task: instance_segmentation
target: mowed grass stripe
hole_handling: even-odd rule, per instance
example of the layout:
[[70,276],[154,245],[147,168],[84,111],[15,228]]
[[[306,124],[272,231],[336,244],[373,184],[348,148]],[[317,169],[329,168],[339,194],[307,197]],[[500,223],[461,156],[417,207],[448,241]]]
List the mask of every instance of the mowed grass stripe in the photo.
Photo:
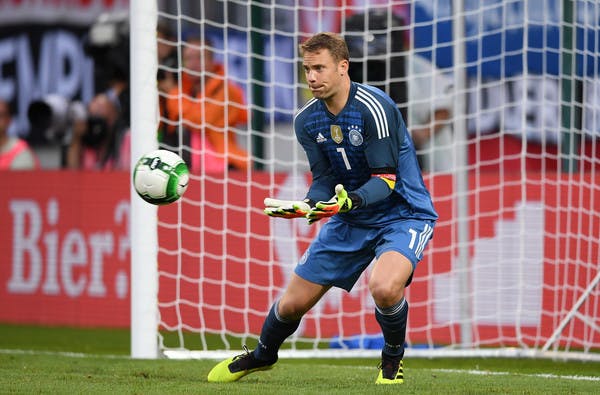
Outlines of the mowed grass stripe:
[[323,359],[292,359],[282,358],[273,370],[250,375],[236,383],[222,384],[207,383],[206,377],[216,360],[137,360],[129,358],[129,335],[127,330],[116,330],[31,327],[0,325],[0,393],[99,393],[176,394],[180,393],[217,394],[237,393],[242,394],[371,394],[403,392],[409,394],[465,393],[532,394],[599,393],[600,362],[494,358],[417,358],[407,355],[405,362],[405,384],[400,388],[382,388],[374,384],[377,373],[377,358]]
[[[373,361],[355,360],[303,360],[282,359],[273,370],[252,374],[235,383],[217,384],[206,382],[206,375],[215,362],[211,360],[135,360],[126,358],[89,357],[27,353],[13,354],[0,354],[0,388],[7,393],[167,393],[171,394],[188,393],[210,394],[217,393],[262,394],[341,394],[390,393],[400,390],[404,393],[425,394],[455,393],[552,394],[577,393],[597,393],[599,387],[597,381],[566,379],[562,377],[547,379],[552,373],[538,370],[535,374],[514,372],[482,371],[451,369],[436,366],[438,361],[428,360],[424,367],[406,368],[406,382],[401,389],[382,388],[374,384],[377,371]],[[535,368],[536,360],[528,360],[529,368]],[[424,361],[410,360],[420,364]],[[496,361],[487,360],[488,365]]]

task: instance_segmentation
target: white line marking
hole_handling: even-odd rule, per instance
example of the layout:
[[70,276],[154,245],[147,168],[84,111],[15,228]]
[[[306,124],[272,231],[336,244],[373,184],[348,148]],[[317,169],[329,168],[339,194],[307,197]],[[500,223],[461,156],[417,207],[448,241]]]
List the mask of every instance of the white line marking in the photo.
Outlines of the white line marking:
[[36,350],[9,349],[0,349],[0,354],[29,355],[38,355],[57,356],[61,356],[79,358],[87,358],[91,357],[96,358],[121,359],[130,359],[130,356],[126,355],[99,354],[92,354],[69,352],[48,351]]
[[[509,375],[527,377],[533,377],[555,379],[579,381],[585,381],[600,382],[600,376],[590,376],[568,375],[560,375],[544,373],[536,373],[530,374],[511,372],[481,370],[441,369],[427,369],[415,368],[414,370],[428,371],[431,372],[446,373],[461,374],[474,375],[505,376]],[[354,368],[364,370],[366,369],[371,370],[377,370],[376,366],[349,366],[345,365],[344,369]],[[324,368],[329,367],[333,365],[310,365],[315,367],[319,366]]]
[[472,370],[448,369],[428,369],[428,370],[437,372],[448,373],[455,373],[477,375],[513,375],[531,377],[547,378],[556,379],[570,380],[581,381],[600,381],[600,376],[590,376],[568,375],[560,375],[544,373],[539,373],[529,374],[510,372],[496,372],[492,371]]

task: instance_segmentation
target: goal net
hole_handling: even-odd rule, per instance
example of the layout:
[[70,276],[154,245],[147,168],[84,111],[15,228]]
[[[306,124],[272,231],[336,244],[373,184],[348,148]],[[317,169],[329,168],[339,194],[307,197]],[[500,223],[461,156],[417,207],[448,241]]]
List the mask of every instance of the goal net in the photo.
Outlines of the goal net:
[[[294,113],[308,98],[297,45],[316,31],[331,31],[343,34],[351,50],[351,78],[380,87],[398,103],[412,134],[427,183],[440,216],[432,239],[406,293],[410,305],[406,355],[553,356],[599,359],[600,343],[600,96],[599,63],[600,4],[587,0],[503,1],[373,1],[349,0],[157,2],[132,1],[132,48],[133,160],[156,142],[155,130],[159,130],[158,146],[180,153],[191,166],[191,182],[184,198],[154,211],[132,194],[132,356],[207,357],[231,356],[245,344],[254,348],[267,310],[280,296],[294,267],[320,227],[301,220],[272,219],[262,214],[263,198],[302,199],[311,180],[308,165],[291,128]],[[382,341],[367,283],[369,268],[349,293],[333,288],[305,317],[299,329],[284,345],[281,356],[374,356],[380,353]],[[222,79],[235,86],[223,89]]]

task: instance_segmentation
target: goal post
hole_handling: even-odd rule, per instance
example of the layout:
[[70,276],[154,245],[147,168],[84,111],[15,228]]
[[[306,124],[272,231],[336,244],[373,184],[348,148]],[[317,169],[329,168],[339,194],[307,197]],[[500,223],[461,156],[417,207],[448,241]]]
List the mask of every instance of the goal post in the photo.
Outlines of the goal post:
[[[264,198],[302,199],[311,181],[307,160],[296,141],[292,127],[293,114],[310,96],[302,76],[298,44],[317,31],[335,31],[349,42],[352,78],[386,89],[405,114],[423,169],[423,175],[441,218],[406,295],[410,305],[406,356],[482,356],[571,358],[600,361],[600,127],[600,3],[581,0],[454,2],[353,0],[154,2],[131,0],[132,160],[157,147],[174,150],[201,163],[191,169],[189,189],[179,202],[156,209],[131,194],[132,301],[132,356],[138,358],[222,358],[256,344],[265,315],[283,291],[288,279],[319,227],[300,220],[271,219],[262,213]],[[296,333],[284,343],[280,357],[377,357],[382,341],[367,283],[369,268],[349,293],[334,288],[306,315]],[[185,89],[186,74],[197,75],[205,84],[221,74],[243,93],[243,106],[234,90],[202,96]],[[213,148],[210,136],[215,131],[226,134],[225,151],[234,153],[239,147],[250,155],[252,166],[240,170]],[[209,52],[220,68],[197,71],[185,61],[186,48]],[[171,87],[157,89],[157,71],[175,76]],[[174,50],[170,60],[157,60],[157,42]],[[217,124],[203,108],[218,108],[229,123]],[[177,104],[175,113],[158,112],[165,100]],[[156,140],[156,130],[167,131],[175,138]],[[157,41],[157,23],[171,30]],[[194,114],[183,110],[187,101],[198,106]],[[244,108],[248,118],[235,117]]]
[[[452,128],[455,142],[454,146],[455,154],[454,185],[456,195],[467,196],[468,192],[468,155],[467,144],[459,144],[468,140],[466,117],[455,115],[460,114],[466,114],[466,98],[467,86],[466,69],[455,67],[452,73],[454,81],[454,102],[452,112],[455,116],[452,121]],[[462,294],[460,298],[461,320],[461,336],[460,343],[466,347],[472,345],[472,335],[469,325],[470,312],[469,289],[469,227],[468,223],[469,207],[467,199],[457,199],[455,219],[456,223],[456,238],[458,246],[458,251],[455,262],[460,279],[459,283]],[[461,12],[464,8],[464,0],[454,0],[452,18],[454,44],[452,53],[457,65],[466,64],[465,59],[466,54],[464,17]]]
[[[130,187],[131,205],[130,237],[131,243],[131,357],[156,359],[159,355],[157,332],[159,323],[158,306],[158,279],[157,254],[158,250],[157,225],[157,207],[149,204],[140,199],[131,183]],[[156,132],[159,118],[158,109],[158,92],[156,86],[157,65],[156,40],[157,7],[154,1],[131,0],[130,6],[131,62],[130,82],[131,86],[131,170],[142,155],[157,148]]]

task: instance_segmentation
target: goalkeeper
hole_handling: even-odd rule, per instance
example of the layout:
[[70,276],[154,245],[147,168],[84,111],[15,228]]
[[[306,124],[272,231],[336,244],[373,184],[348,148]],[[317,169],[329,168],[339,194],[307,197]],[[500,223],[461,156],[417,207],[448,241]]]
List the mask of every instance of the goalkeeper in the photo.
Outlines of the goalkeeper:
[[208,382],[232,382],[254,371],[270,369],[277,360],[279,347],[298,327],[301,319],[333,285],[349,292],[361,274],[375,259],[368,283],[375,305],[375,317],[381,328],[385,342],[376,384],[402,384],[404,380],[402,363],[409,305],[404,296],[405,288],[410,284],[415,267],[422,258],[424,249],[432,236],[435,223],[438,217],[423,181],[412,141],[397,106],[385,93],[367,85],[352,82],[348,76],[349,62],[348,48],[340,36],[330,33],[318,33],[302,44],[303,66],[308,85],[314,97],[299,110],[293,122],[298,142],[303,146],[309,162],[313,181],[303,201],[283,201],[269,198],[265,199],[265,213],[273,217],[304,218],[310,223],[329,218],[298,263],[282,296],[271,308],[264,322],[256,349],[223,361],[215,366],[208,375]]

